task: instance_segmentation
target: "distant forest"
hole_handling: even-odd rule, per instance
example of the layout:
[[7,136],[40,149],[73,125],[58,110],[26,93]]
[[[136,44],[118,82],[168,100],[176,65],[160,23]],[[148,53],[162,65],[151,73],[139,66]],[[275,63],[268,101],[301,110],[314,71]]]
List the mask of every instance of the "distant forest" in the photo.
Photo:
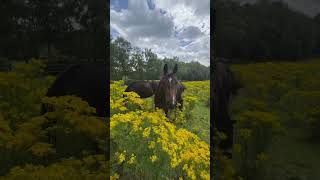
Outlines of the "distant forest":
[[110,48],[110,66],[111,80],[117,80],[122,79],[125,77],[129,79],[144,80],[158,80],[162,74],[164,65],[166,62],[169,66],[169,69],[173,69],[175,63],[179,64],[178,65],[178,70],[177,77],[182,80],[194,81],[199,80],[210,80],[210,68],[200,64],[199,62],[183,62],[177,57],[160,59],[151,49],[142,49],[134,46],[129,42],[121,37],[119,37],[111,41]]
[[44,1],[34,0],[23,0],[19,1],[2,1],[0,7],[0,57],[17,60],[27,60],[31,58],[52,57],[69,57],[84,58],[93,60],[98,59],[106,59],[109,39],[107,35],[108,33],[109,5],[107,1],[93,0],[89,1],[85,0],[48,0]]
[[280,1],[261,0],[254,4],[244,4],[240,5],[240,3],[228,0],[215,0],[213,5],[215,10],[213,19],[215,26],[210,30],[214,30],[213,48],[215,57],[222,57],[232,59],[234,63],[238,60],[240,62],[253,61],[288,60],[292,61],[320,56],[320,13],[314,17],[310,17],[300,12],[295,11],[289,8],[288,5]]

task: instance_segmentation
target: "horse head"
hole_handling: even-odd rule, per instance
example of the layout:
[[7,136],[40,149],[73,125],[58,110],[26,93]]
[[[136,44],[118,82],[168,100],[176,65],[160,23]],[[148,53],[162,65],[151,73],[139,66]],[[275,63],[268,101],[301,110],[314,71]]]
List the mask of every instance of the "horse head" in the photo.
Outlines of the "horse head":
[[167,64],[165,64],[164,67],[163,71],[163,75],[160,80],[157,90],[155,94],[155,103],[156,107],[159,107],[165,110],[166,114],[167,113],[169,109],[174,109],[176,106],[178,102],[179,91],[180,85],[181,84],[176,77],[176,74],[178,70],[178,66],[179,65],[175,64],[173,71],[169,73]]

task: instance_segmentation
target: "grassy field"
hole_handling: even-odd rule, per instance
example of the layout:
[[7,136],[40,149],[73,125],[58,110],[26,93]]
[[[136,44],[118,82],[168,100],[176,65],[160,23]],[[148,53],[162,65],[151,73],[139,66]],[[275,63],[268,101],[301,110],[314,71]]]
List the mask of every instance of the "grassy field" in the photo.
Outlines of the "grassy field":
[[[196,134],[200,137],[200,139],[205,141],[206,143],[210,144],[210,108],[207,106],[206,106],[204,102],[196,102],[192,114],[192,120],[188,121],[188,123],[179,124],[178,126],[181,128],[184,128]],[[147,98],[146,100],[151,107],[153,102],[153,97],[149,97],[151,98]]]
[[[247,129],[252,132],[251,137],[245,139],[239,132],[236,136],[236,144],[247,145],[247,149],[246,153],[238,153],[234,159],[235,164],[247,163],[243,168],[235,166],[238,175],[252,179],[267,179],[284,180],[288,179],[307,180],[313,180],[320,179],[320,174],[319,167],[320,157],[318,154],[320,151],[319,128],[320,116],[320,62],[317,60],[313,60],[302,63],[264,63],[245,65],[234,65],[232,68],[235,72],[237,76],[244,84],[245,88],[240,90],[239,94],[234,100],[232,106],[233,116],[238,122],[237,129]],[[259,159],[259,152],[264,154],[263,162],[259,165],[254,165]],[[277,124],[280,126],[270,126],[273,125]]]
[[154,109],[153,97],[146,99],[141,99],[134,93],[128,93],[125,99],[122,95],[126,86],[120,81],[111,84],[111,92],[110,96],[111,104],[111,117],[110,121],[111,139],[112,144],[111,149],[111,179],[179,179],[209,179],[210,151],[209,145],[210,127],[210,109],[208,105],[209,99],[209,81],[200,81],[182,82],[187,87],[183,95],[184,103],[183,110],[172,111],[167,119],[163,111]]
[[204,105],[205,104],[198,102],[200,103],[196,103],[193,114],[194,116],[194,117],[190,123],[185,124],[184,127],[185,128],[192,132],[196,134],[203,140],[209,144],[210,144],[210,109]]

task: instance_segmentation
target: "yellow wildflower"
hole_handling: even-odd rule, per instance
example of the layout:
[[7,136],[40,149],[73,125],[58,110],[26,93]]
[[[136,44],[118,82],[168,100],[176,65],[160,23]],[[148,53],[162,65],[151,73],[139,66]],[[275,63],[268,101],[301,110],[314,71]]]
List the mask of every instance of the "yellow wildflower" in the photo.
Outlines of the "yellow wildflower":
[[149,137],[151,128],[149,127],[147,128],[145,128],[143,132],[143,137]]
[[148,146],[149,149],[151,149],[155,148],[155,142],[153,141],[151,141]]
[[208,179],[209,180],[210,178],[210,174],[209,173],[205,171],[201,171],[200,175],[202,179]]
[[121,164],[124,160],[125,162],[125,155],[122,153],[120,153],[118,157],[118,164]]
[[156,155],[154,155],[150,157],[150,159],[153,163],[154,162],[158,159]]
[[110,176],[110,180],[115,180],[119,179],[119,175],[116,173],[112,176]]
[[131,164],[135,163],[136,159],[136,156],[133,154],[132,154],[128,162],[130,164]]

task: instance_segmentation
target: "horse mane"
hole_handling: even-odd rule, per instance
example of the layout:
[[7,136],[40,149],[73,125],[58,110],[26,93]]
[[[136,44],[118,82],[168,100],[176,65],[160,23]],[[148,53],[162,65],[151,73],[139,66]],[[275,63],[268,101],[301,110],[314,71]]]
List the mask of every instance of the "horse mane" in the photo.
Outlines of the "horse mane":
[[163,103],[164,96],[164,92],[163,88],[164,88],[163,84],[161,83],[162,79],[163,78],[161,78],[157,86],[154,97],[155,101],[153,102],[155,102],[155,106],[158,107],[163,107],[164,109],[165,105]]

